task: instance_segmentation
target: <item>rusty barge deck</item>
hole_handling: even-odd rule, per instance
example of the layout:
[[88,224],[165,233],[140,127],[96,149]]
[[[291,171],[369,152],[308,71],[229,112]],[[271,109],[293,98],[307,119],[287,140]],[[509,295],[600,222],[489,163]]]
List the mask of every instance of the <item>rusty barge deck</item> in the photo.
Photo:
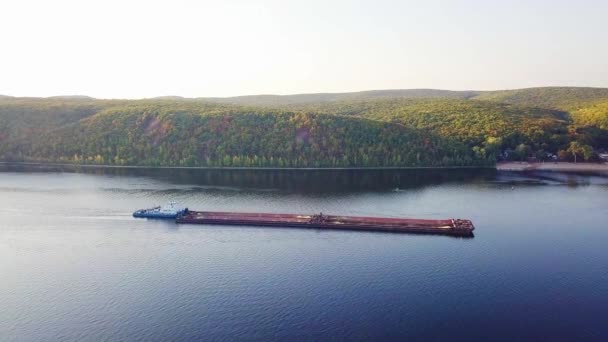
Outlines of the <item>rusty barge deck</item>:
[[197,211],[189,211],[180,215],[176,219],[177,223],[258,226],[304,228],[321,229],[394,232],[403,233],[436,234],[469,237],[473,236],[474,226],[470,220],[454,219],[444,219],[440,220],[426,219],[391,218],[323,215],[324,214],[309,215],[287,214],[255,213],[219,212]]

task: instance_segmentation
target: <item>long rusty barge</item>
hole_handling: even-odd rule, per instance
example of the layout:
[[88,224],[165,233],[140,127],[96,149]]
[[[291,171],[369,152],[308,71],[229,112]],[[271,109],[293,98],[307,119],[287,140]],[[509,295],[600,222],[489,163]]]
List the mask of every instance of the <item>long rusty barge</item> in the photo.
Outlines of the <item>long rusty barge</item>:
[[337,216],[320,214],[310,215],[263,213],[209,212],[211,211],[186,211],[176,217],[176,223],[199,224],[235,225],[282,227],[366,231],[374,231],[429,234],[437,234],[467,237],[472,237],[474,228],[471,220],[455,219],[423,219],[391,218],[348,216]]

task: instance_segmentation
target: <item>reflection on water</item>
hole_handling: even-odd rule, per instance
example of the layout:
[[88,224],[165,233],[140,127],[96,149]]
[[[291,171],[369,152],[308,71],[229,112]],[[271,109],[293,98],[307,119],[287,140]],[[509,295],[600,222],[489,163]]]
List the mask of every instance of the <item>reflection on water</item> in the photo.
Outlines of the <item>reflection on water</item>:
[[[497,173],[491,170],[325,171],[273,171],[41,167],[0,165],[0,340],[274,340],[371,339],[477,340],[490,337],[501,340],[608,340],[605,324],[608,302],[606,205],[608,178],[597,175],[546,173]],[[194,225],[131,218],[132,210],[176,199],[188,207],[203,210],[290,212],[432,218],[462,217],[474,220],[476,239],[452,239],[447,237],[376,233]]]
[[391,170],[282,170],[186,169],[122,168],[105,168],[65,166],[0,165],[0,170],[23,172],[74,172],[87,174],[110,176],[146,177],[178,184],[196,185],[201,188],[233,189],[282,190],[301,192],[338,192],[381,191],[417,188],[429,185],[451,182],[468,182],[491,179],[496,176],[496,171],[491,169],[454,169],[449,171],[434,169]]
[[73,173],[120,177],[145,177],[177,185],[189,185],[195,188],[209,189],[234,190],[251,189],[272,191],[277,190],[300,192],[331,192],[398,191],[448,183],[485,183],[492,182],[522,184],[564,184],[571,185],[608,184],[608,175],[600,173],[562,173],[545,171],[517,172],[498,172],[493,169],[448,169],[374,170],[261,170],[207,169],[117,168],[109,168],[66,166],[0,164],[0,172],[26,172],[31,173],[40,172],[45,173],[52,172]]

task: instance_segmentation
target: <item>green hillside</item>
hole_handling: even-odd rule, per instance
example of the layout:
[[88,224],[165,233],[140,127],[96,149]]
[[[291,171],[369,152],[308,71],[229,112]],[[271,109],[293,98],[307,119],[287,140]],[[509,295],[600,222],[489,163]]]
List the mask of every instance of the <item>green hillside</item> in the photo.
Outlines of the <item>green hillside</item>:
[[516,104],[523,106],[562,110],[569,119],[570,140],[575,140],[599,149],[608,149],[608,88],[560,87],[545,87],[503,91],[487,92],[482,93],[472,99]]
[[54,162],[76,162],[121,165],[294,167],[401,166],[486,165],[488,161],[476,159],[470,149],[458,141],[422,133],[398,124],[349,117],[254,109],[226,105],[162,101],[140,102],[119,106],[114,106],[74,123],[8,146],[4,153],[6,158]]
[[604,130],[608,130],[608,99],[603,101],[588,103],[585,105],[571,111],[573,121],[579,125],[586,126],[594,126]]
[[90,99],[41,98],[19,98],[5,97],[0,99],[0,143],[5,143],[10,140],[21,139],[27,139],[74,122],[94,114],[100,110],[119,102],[120,101],[110,101]]
[[524,89],[482,92],[478,95],[471,98],[473,99],[514,104],[525,106],[563,110],[568,111],[573,110],[592,102],[596,102],[602,100],[608,100],[608,88],[562,87],[543,87],[539,88],[528,88]]
[[496,137],[507,138],[513,134],[528,137],[529,142],[538,141],[545,133],[556,133],[563,132],[568,118],[564,113],[558,111],[482,101],[473,101],[453,99],[423,99],[401,100],[391,100],[356,102],[351,102],[307,108],[309,110],[322,113],[361,117],[381,121],[398,123],[418,129],[430,130],[439,135],[446,137],[453,137],[470,144],[480,143],[488,137]]
[[520,160],[533,156],[544,159],[553,153],[567,159],[584,150],[586,158],[594,159],[590,151],[608,149],[608,88],[532,88],[512,91],[484,92],[454,92],[439,90],[395,90],[334,94],[314,94],[225,98],[219,104],[216,100],[168,97],[146,100],[99,100],[81,96],[45,98],[0,97],[0,160],[85,163],[118,165],[280,167],[343,167],[491,165],[500,158]]

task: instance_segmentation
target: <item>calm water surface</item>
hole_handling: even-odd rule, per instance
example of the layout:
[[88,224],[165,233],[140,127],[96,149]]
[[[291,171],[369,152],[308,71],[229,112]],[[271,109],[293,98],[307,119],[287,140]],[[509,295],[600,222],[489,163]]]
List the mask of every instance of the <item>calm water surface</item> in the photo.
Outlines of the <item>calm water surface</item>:
[[[0,341],[208,340],[414,339],[439,340],[491,339],[496,340],[608,340],[608,177],[550,173],[522,175],[484,171],[297,172],[85,169],[81,170],[0,166]],[[325,213],[430,218],[471,218],[477,227],[474,239],[398,234],[195,225],[131,218],[131,211],[175,199],[193,209],[208,210]]]

